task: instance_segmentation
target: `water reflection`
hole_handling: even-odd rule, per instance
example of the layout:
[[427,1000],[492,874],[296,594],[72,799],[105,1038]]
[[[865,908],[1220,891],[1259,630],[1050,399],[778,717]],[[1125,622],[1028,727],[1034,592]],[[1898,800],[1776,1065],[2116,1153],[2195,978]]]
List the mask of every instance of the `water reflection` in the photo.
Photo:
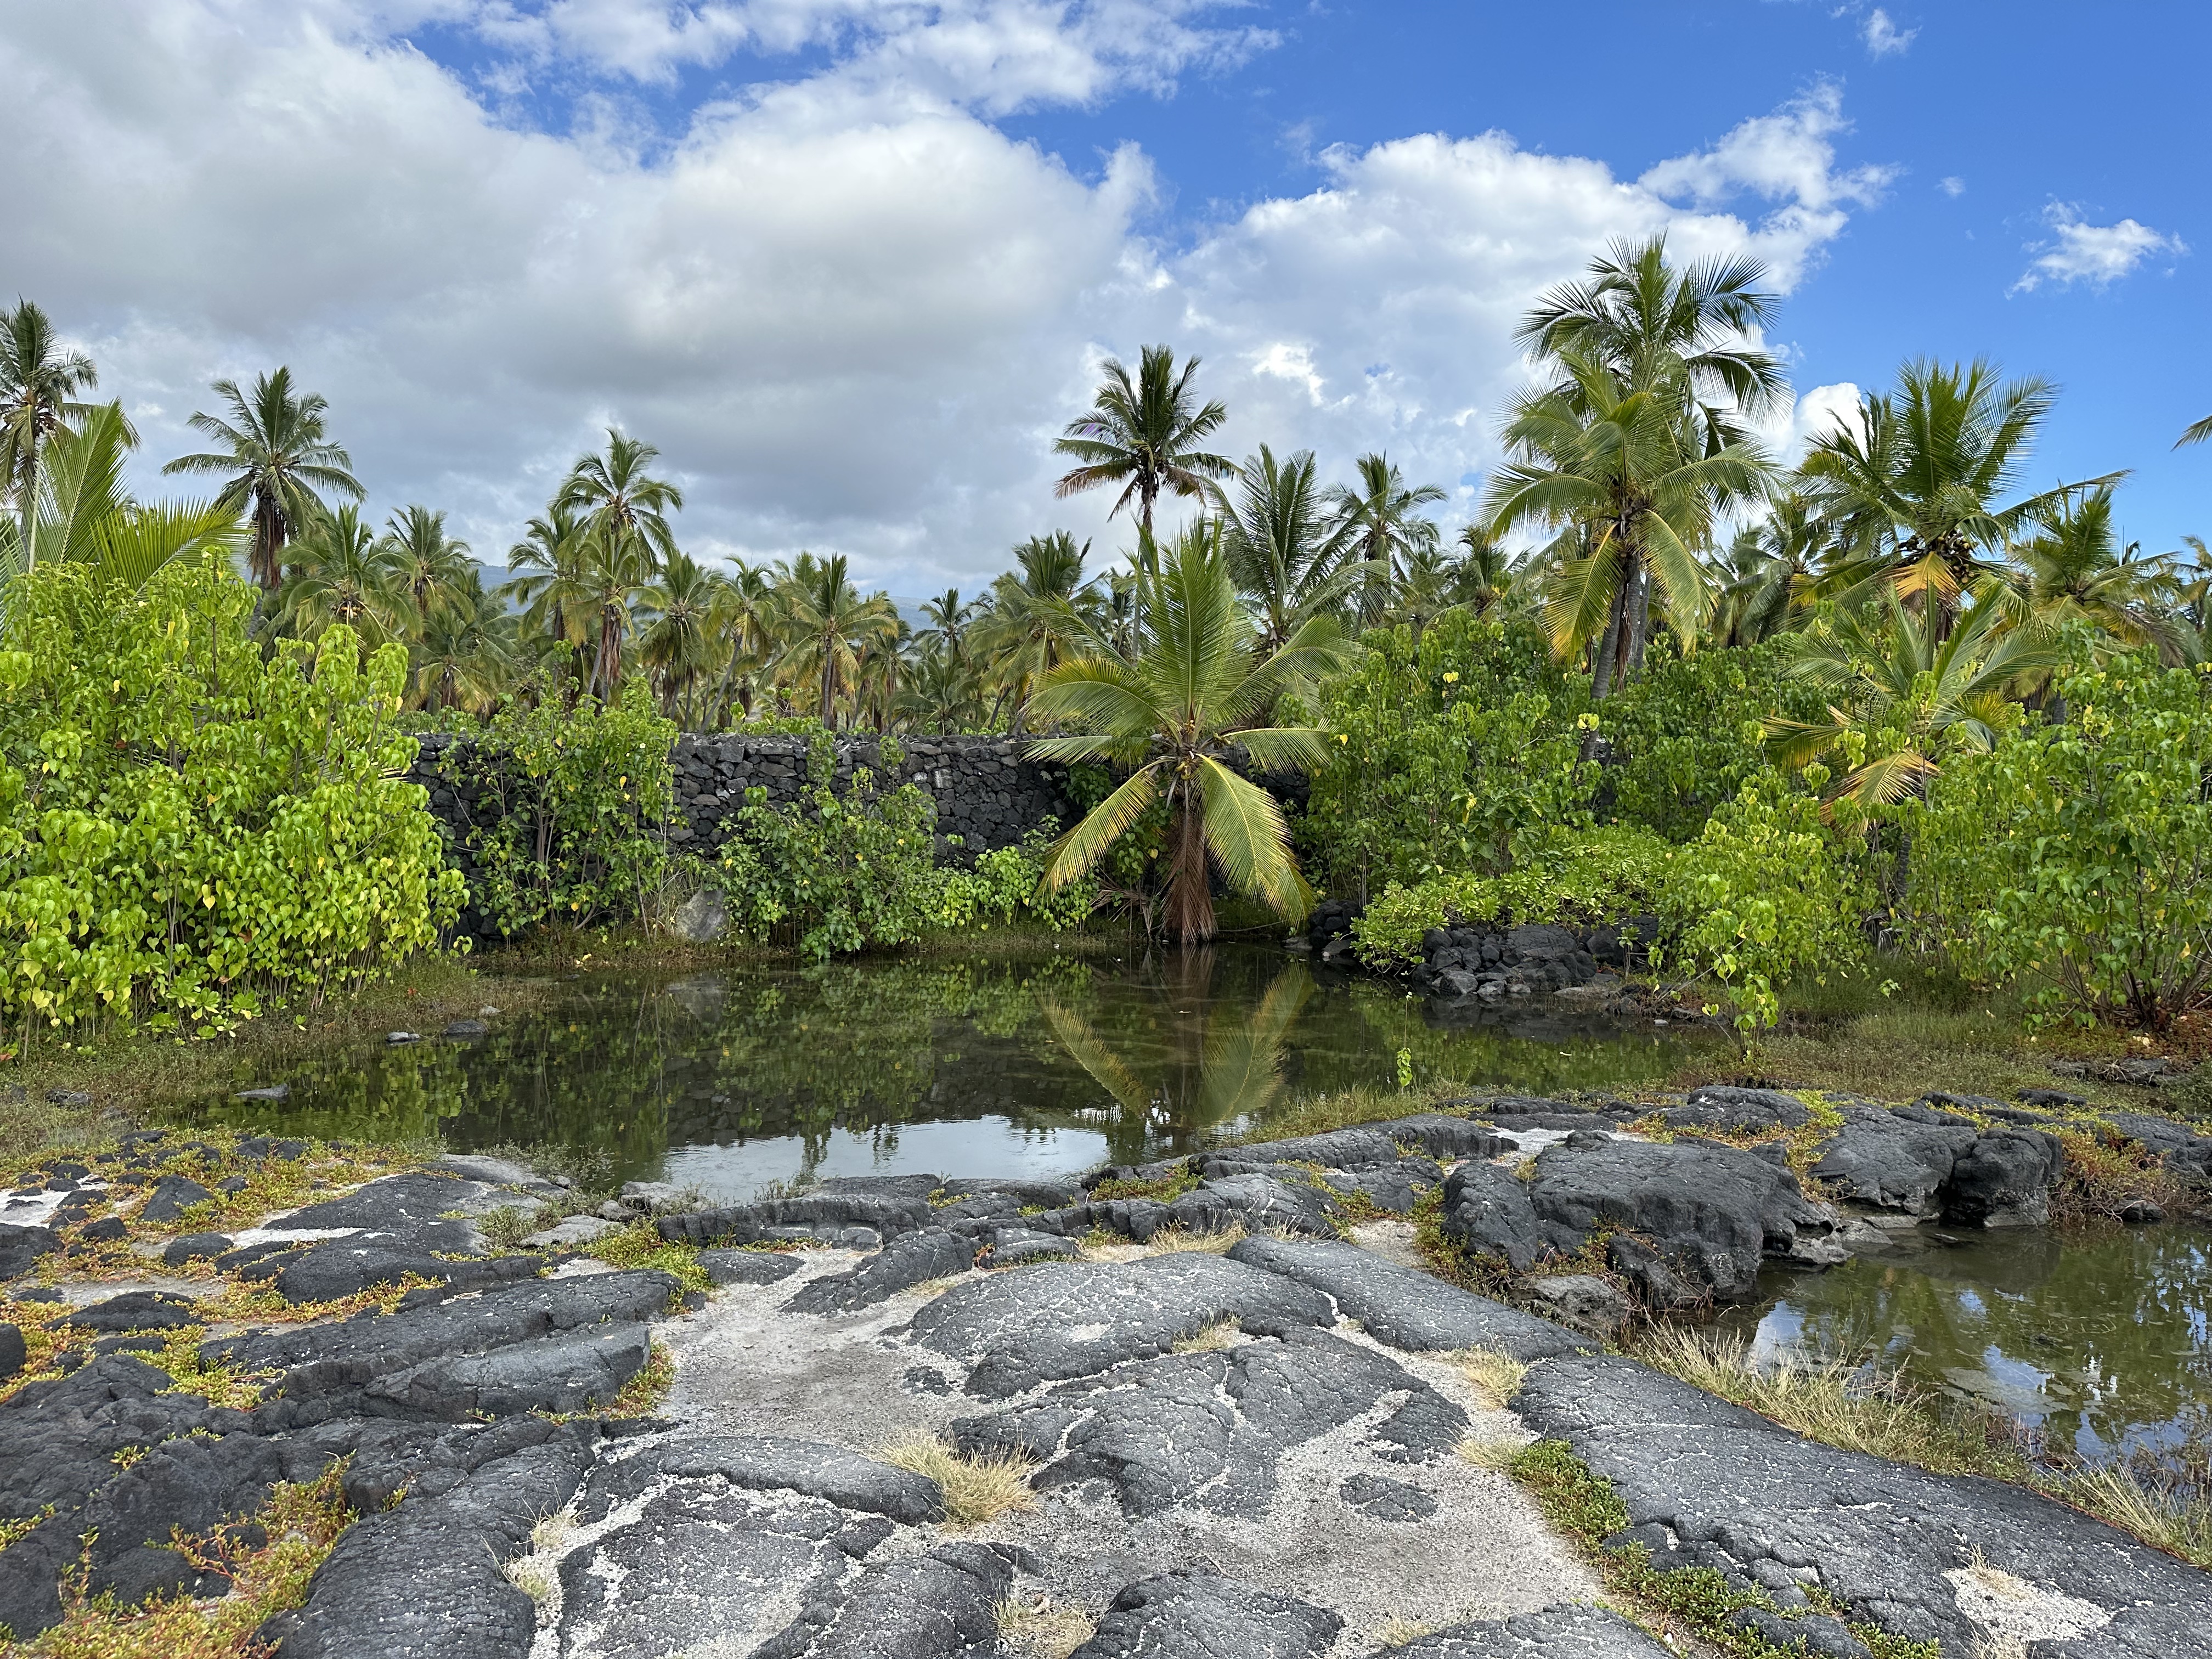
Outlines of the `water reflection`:
[[1858,1259],[1826,1273],[1772,1274],[1763,1303],[1724,1315],[1723,1324],[1749,1331],[1754,1354],[1769,1359],[1793,1352],[1877,1355],[1887,1369],[1902,1365],[2008,1413],[2087,1459],[2168,1451],[2212,1437],[2212,1233],[2184,1225],[1964,1234],[1923,1228],[1899,1236],[1894,1250]]
[[483,1040],[363,1049],[281,1079],[240,1076],[238,1085],[289,1081],[294,1095],[283,1104],[207,1102],[207,1115],[264,1128],[387,1139],[435,1136],[459,1147],[548,1141],[601,1148],[625,1176],[696,1181],[715,1192],[743,1196],[768,1181],[873,1170],[1036,1174],[1160,1156],[1223,1130],[1263,1124],[1310,1097],[1358,1085],[1390,1088],[1402,1049],[1419,1080],[1534,1090],[1649,1085],[1682,1063],[1709,1038],[1615,1026],[1601,1018],[1540,1006],[1459,1026],[1383,982],[1330,973],[1268,949],[1225,947],[1151,957],[866,962],[812,969],[754,964],[670,981],[581,979],[562,987],[548,1012],[499,1021]]

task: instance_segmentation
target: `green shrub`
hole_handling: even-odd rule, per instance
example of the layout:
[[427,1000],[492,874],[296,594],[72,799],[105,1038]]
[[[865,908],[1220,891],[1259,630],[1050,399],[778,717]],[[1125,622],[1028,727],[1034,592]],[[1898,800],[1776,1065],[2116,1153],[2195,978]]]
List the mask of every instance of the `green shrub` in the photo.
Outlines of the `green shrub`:
[[[1859,970],[1868,955],[1861,924],[1874,903],[1859,846],[1831,830],[1814,797],[1793,790],[1779,775],[1769,772],[1747,781],[1735,799],[1717,809],[1697,841],[1674,852],[1657,890],[1667,945],[1654,951],[1654,962],[1717,981],[1727,988],[1736,1008],[1734,1023],[1745,1041],[1779,1019],[1776,983],[1802,972],[1818,982]],[[1826,774],[1816,763],[1805,775],[1816,789]]]
[[167,564],[134,592],[78,563],[46,564],[10,583],[0,676],[0,932],[7,951],[0,1012],[23,1030],[144,1015],[155,1029],[209,1029],[258,1012],[265,996],[356,985],[435,941],[463,898],[460,879],[447,871],[424,791],[398,778],[416,751],[395,724],[408,664],[404,648],[389,645],[363,660],[351,630],[333,627],[316,646],[286,640],[267,658],[246,633],[254,594],[216,558]]
[[678,727],[655,712],[643,684],[634,683],[611,705],[584,698],[570,708],[556,696],[530,706],[511,702],[496,715],[477,743],[448,751],[441,766],[483,820],[469,838],[481,874],[477,902],[501,931],[511,935],[550,920],[584,927],[623,915],[643,916],[669,867],[665,826],[674,799],[670,753]]
[[1298,836],[1322,885],[1364,898],[1391,880],[1409,885],[1434,877],[1504,868],[1514,836],[1543,825],[1585,825],[1599,769],[1580,759],[1588,699],[1586,679],[1560,670],[1540,629],[1526,621],[1500,622],[1455,612],[1425,629],[1416,654],[1407,629],[1371,631],[1358,665],[1322,684],[1316,720],[1330,732],[1334,757],[1315,775]]
[[2085,640],[2056,683],[2064,720],[2028,724],[2007,733],[1989,753],[1953,757],[1904,819],[1910,838],[1906,906],[1916,938],[1947,953],[1979,982],[2021,979],[2035,1019],[2108,1018],[2156,1027],[2205,1000],[2212,961],[2212,714],[2205,703],[2205,670],[2164,668],[2151,653],[2112,654],[2099,665]]
[[1747,647],[1705,650],[1686,659],[1656,653],[1644,672],[1599,706],[1600,729],[1614,751],[1600,787],[1601,814],[1645,827],[1674,842],[1694,840],[1716,807],[1735,798],[1743,785],[1768,769],[1759,727],[1763,719],[1778,714],[1809,722],[1823,716],[1823,700],[1817,688],[1783,673],[1788,647],[1779,641]]
[[1540,829],[1516,839],[1513,866],[1497,875],[1467,873],[1432,877],[1407,887],[1393,882],[1352,927],[1358,957],[1376,967],[1411,961],[1420,956],[1422,936],[1431,928],[1467,923],[1554,922],[1583,925],[1650,915],[1657,908],[1662,888],[1671,875],[1673,848],[1645,829],[1610,825],[1598,830]]
[[[1042,898],[1037,893],[1048,830],[1035,831],[1022,845],[982,854],[969,870],[938,865],[935,854],[934,803],[913,784],[885,792],[871,769],[856,768],[846,794],[832,791],[835,752],[826,734],[809,745],[809,784],[800,802],[782,808],[769,805],[765,790],[755,787],[728,821],[717,875],[735,930],[757,941],[791,944],[814,959],[914,942],[935,930],[979,928],[1021,920],[1054,931],[1079,925],[1096,902],[1096,884],[1086,881]],[[897,744],[884,740],[882,764],[895,769],[902,758]]]

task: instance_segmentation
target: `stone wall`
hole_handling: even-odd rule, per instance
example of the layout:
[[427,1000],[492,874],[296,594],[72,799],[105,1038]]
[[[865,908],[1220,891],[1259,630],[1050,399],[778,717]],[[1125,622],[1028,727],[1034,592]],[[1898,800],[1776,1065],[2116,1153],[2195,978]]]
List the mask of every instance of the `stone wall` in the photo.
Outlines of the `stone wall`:
[[[900,740],[904,757],[896,774],[882,775],[880,739],[872,734],[838,738],[832,788],[842,793],[848,787],[855,765],[876,769],[885,788],[912,782],[934,799],[939,836],[959,836],[962,847],[945,849],[953,858],[1013,844],[1051,817],[1062,828],[1074,822],[1079,809],[1067,793],[1067,768],[1026,759],[1027,740],[988,737],[915,738]],[[672,845],[709,857],[722,846],[724,819],[741,805],[748,787],[763,787],[771,805],[796,803],[806,784],[807,738],[799,736],[685,735],[679,738],[672,754],[676,803],[668,830]],[[466,851],[468,836],[493,804],[487,795],[447,781],[442,763],[460,738],[424,733],[409,777],[429,791],[431,812],[447,830],[451,857],[473,884],[477,872]],[[465,931],[479,932],[474,915],[464,919]]]

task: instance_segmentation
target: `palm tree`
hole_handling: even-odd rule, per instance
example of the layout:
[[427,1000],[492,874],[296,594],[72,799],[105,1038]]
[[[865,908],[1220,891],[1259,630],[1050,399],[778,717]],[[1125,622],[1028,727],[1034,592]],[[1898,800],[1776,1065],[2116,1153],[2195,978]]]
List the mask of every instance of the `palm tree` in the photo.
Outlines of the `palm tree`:
[[780,617],[780,599],[768,572],[738,562],[717,586],[708,618],[710,634],[723,643],[722,673],[709,711],[712,722],[718,726],[726,723],[733,698],[749,718],[755,692],[755,674],[769,663]]
[[958,588],[949,588],[944,594],[922,602],[921,609],[928,626],[916,633],[916,642],[941,644],[954,661],[964,665],[967,661],[967,638],[969,630],[988,607],[985,600],[962,602]]
[[1142,639],[1133,660],[1094,654],[1061,665],[1031,701],[1036,715],[1089,731],[1031,744],[1034,757],[1063,763],[1105,760],[1129,772],[1126,780],[1054,846],[1042,878],[1045,889],[1056,890],[1087,873],[1155,802],[1164,802],[1169,816],[1164,927],[1186,947],[1212,938],[1216,931],[1209,869],[1290,919],[1309,909],[1311,894],[1299,872],[1281,811],[1271,796],[1227,763],[1232,744],[1268,772],[1312,769],[1326,757],[1319,731],[1255,724],[1285,689],[1334,666],[1340,653],[1329,623],[1316,617],[1279,649],[1261,649],[1254,620],[1237,599],[1215,525],[1203,521],[1182,533],[1141,586]]
[[[1026,703],[1035,682],[1069,658],[1096,648],[1099,601],[1096,587],[1083,579],[1090,544],[1077,544],[1069,532],[1058,531],[1044,537],[1033,537],[1013,549],[1017,568],[994,579],[989,612],[975,627],[975,635],[1014,712],[1012,730],[1021,732]],[[1139,528],[1140,545],[1149,540]]]
[[2173,447],[2177,448],[2212,440],[2212,416],[2209,416],[2188,426]]
[[982,712],[979,681],[971,665],[955,657],[948,647],[933,641],[923,647],[912,660],[898,695],[899,709],[905,722],[942,734],[962,728],[980,719]]
[[423,617],[421,638],[414,652],[414,691],[418,705],[461,708],[477,714],[489,713],[507,685],[514,670],[514,622],[496,598],[484,591],[479,574],[471,567],[465,579],[449,590],[443,601]]
[[651,570],[660,570],[676,553],[674,537],[665,514],[682,508],[684,500],[678,486],[652,476],[647,469],[660,453],[654,447],[609,428],[606,453],[580,457],[556,495],[555,503],[580,514],[586,528],[610,550],[640,550]]
[[1391,592],[1412,559],[1437,545],[1441,532],[1434,521],[1419,514],[1418,508],[1445,501],[1445,492],[1435,484],[1407,488],[1398,468],[1383,453],[1370,453],[1358,458],[1358,487],[1334,486],[1328,494],[1331,556],[1340,562],[1356,561],[1362,573],[1361,613],[1369,621],[1377,620],[1388,606]]
[[556,500],[544,515],[529,520],[524,539],[510,546],[507,558],[512,579],[500,588],[500,595],[524,606],[524,623],[534,631],[580,647],[587,638],[580,617],[573,617],[563,609],[562,596],[575,592],[588,555],[591,538],[578,512]]
[[1832,552],[1832,532],[1804,496],[1793,491],[1776,496],[1762,520],[1739,531],[1720,561],[1720,593],[1712,623],[1712,638],[1723,646],[1748,646],[1787,630],[1801,619],[1812,598],[1815,574]]
[[1219,485],[1213,486],[1213,501],[1224,524],[1223,548],[1232,579],[1259,615],[1262,644],[1271,649],[1286,641],[1308,617],[1335,611],[1358,577],[1358,565],[1333,561],[1334,547],[1311,451],[1298,451],[1280,462],[1264,444],[1242,467],[1234,495]]
[[224,451],[182,456],[164,466],[164,474],[199,473],[227,475],[217,504],[240,508],[251,504],[253,526],[249,555],[251,571],[265,592],[274,592],[283,578],[283,549],[289,539],[328,509],[325,494],[362,501],[368,493],[353,475],[348,452],[329,441],[325,430],[326,401],[318,394],[295,395],[288,367],[258,377],[250,398],[231,380],[217,380],[211,388],[231,405],[228,421],[196,410],[187,424],[225,447]]
[[2172,556],[2141,556],[2137,544],[2119,550],[2112,520],[2113,489],[2100,484],[2040,518],[2041,532],[2014,549],[2019,569],[2008,581],[1989,584],[1987,598],[2004,611],[2008,622],[2050,637],[2076,621],[2130,646],[2155,645],[2169,664],[2178,659],[2180,637],[2172,622],[2158,613],[2159,600],[2179,586]]
[[1939,639],[1957,622],[1964,592],[1976,582],[1996,577],[2021,528],[2060,509],[2071,492],[2117,482],[2126,474],[2116,471],[2001,505],[1998,499],[2012,490],[2054,397],[2054,387],[2035,377],[2001,384],[1996,366],[1983,359],[1962,368],[1916,359],[1901,368],[1895,392],[1865,396],[1856,427],[1844,424],[1815,439],[1800,470],[1804,494],[1838,528],[1838,550],[1822,583],[1823,591],[1851,597],[1872,584],[1885,584],[1929,612]]
[[1218,400],[1197,406],[1191,383],[1200,360],[1188,357],[1178,374],[1170,348],[1164,344],[1143,348],[1135,382],[1119,360],[1108,359],[1091,413],[1067,425],[1054,450],[1082,463],[1059,479],[1054,494],[1062,498],[1107,484],[1123,485],[1112,514],[1136,503],[1141,532],[1152,534],[1155,502],[1163,491],[1183,497],[1202,496],[1207,481],[1228,477],[1235,469],[1230,460],[1195,447],[1226,421],[1226,410]]
[[419,506],[410,506],[390,517],[380,550],[397,586],[413,602],[419,625],[427,621],[434,604],[458,595],[476,575],[468,544],[447,535],[444,514]]
[[1550,388],[1572,401],[1579,383],[1564,364],[1567,355],[1601,363],[1630,386],[1674,385],[1685,395],[1683,415],[1692,433],[1685,447],[1711,450],[1743,440],[1735,411],[1756,416],[1786,408],[1791,393],[1780,362],[1750,342],[1775,319],[1777,299],[1762,287],[1770,274],[1761,262],[1744,257],[1705,259],[1680,270],[1667,262],[1663,235],[1638,244],[1617,243],[1589,266],[1589,281],[1559,286],[1543,295],[1518,326],[1515,338],[1534,355],[1563,369]]
[[639,658],[656,683],[665,712],[675,716],[679,702],[708,672],[714,640],[713,623],[721,579],[679,551],[672,555],[659,580],[640,595],[641,614],[647,619],[639,642]]
[[302,525],[291,545],[290,568],[276,599],[276,626],[289,636],[313,641],[335,623],[354,629],[365,650],[404,635],[408,601],[379,542],[353,503],[342,503]]
[[1843,770],[1829,799],[1887,805],[1920,793],[1950,753],[1986,751],[2021,713],[2012,691],[2059,664],[2062,652],[2023,630],[2004,631],[2001,606],[1976,603],[1948,634],[1939,634],[1935,619],[1911,610],[1893,587],[1881,590],[1875,605],[1832,614],[1793,639],[1790,672],[1832,696],[1826,721],[1802,722],[1774,716],[1765,722],[1769,755],[1778,765],[1796,769],[1826,756],[1839,758]]
[[1516,577],[1509,552],[1482,523],[1473,521],[1462,527],[1456,539],[1461,550],[1456,585],[1463,603],[1480,617],[1512,597]]
[[20,540],[27,567],[36,556],[33,526],[40,480],[40,447],[70,422],[83,420],[91,406],[75,401],[76,393],[97,386],[97,370],[88,356],[62,347],[43,308],[19,297],[17,306],[0,314],[0,487],[13,495]]
[[167,562],[211,550],[230,555],[241,541],[237,512],[206,501],[165,502],[149,507],[136,502],[122,485],[124,459],[137,441],[118,404],[87,406],[75,425],[57,427],[47,439],[35,489],[28,545],[22,544],[17,519],[0,519],[0,569],[11,573],[37,564],[67,562],[94,565],[106,580],[136,590]]
[[848,557],[841,554],[824,560],[802,551],[782,586],[784,611],[790,631],[784,664],[799,678],[817,683],[818,714],[824,726],[834,726],[841,693],[857,684],[863,655],[886,635],[896,636],[898,617],[882,595],[862,596],[849,579]]
[[1602,699],[1618,679],[1640,667],[1653,589],[1686,649],[1693,646],[1709,604],[1705,573],[1698,557],[1719,506],[1759,494],[1771,469],[1764,453],[1747,438],[1698,449],[1681,412],[1686,395],[1678,380],[1633,386],[1604,364],[1569,349],[1558,359],[1573,389],[1544,388],[1522,394],[1504,432],[1510,461],[1494,475],[1483,511],[1492,534],[1502,536],[1524,523],[1565,527],[1555,544],[1547,618],[1556,651],[1568,658],[1595,644],[1591,695]]

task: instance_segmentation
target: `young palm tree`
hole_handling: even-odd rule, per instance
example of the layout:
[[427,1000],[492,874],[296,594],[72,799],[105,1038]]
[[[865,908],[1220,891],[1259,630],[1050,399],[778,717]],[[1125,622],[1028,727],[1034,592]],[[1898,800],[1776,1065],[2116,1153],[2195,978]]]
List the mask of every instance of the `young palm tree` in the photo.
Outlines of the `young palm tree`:
[[1389,605],[1392,592],[1413,559],[1437,545],[1441,532],[1436,523],[1420,514],[1419,509],[1446,500],[1445,491],[1435,485],[1406,487],[1399,470],[1383,453],[1370,453],[1358,458],[1358,487],[1334,486],[1328,494],[1331,557],[1339,567],[1356,561],[1361,574],[1359,608],[1366,621],[1377,621]]
[[1811,602],[1815,574],[1832,552],[1832,530],[1802,495],[1791,492],[1777,496],[1760,521],[1741,529],[1719,562],[1720,592],[1711,623],[1711,636],[1721,646],[1752,645],[1791,628],[1802,620]]
[[932,641],[917,653],[905,673],[898,696],[898,708],[904,723],[940,734],[957,731],[981,719],[981,684],[972,665],[955,657],[943,644]]
[[21,543],[18,520],[0,520],[0,569],[11,573],[36,564],[71,562],[93,565],[109,580],[135,590],[169,561],[212,550],[230,555],[241,542],[238,513],[206,501],[166,502],[143,507],[131,497],[121,481],[125,460],[137,441],[118,404],[87,406],[73,425],[57,427],[46,440],[38,476],[27,547]]
[[390,517],[380,550],[396,586],[406,594],[416,610],[418,629],[427,621],[433,606],[459,595],[477,575],[468,544],[447,535],[444,514],[419,506],[410,506]]
[[97,386],[97,370],[88,356],[61,346],[46,314],[37,304],[21,298],[13,308],[0,313],[0,488],[12,495],[26,567],[36,558],[33,527],[39,489],[42,447],[70,424],[88,416],[91,406],[74,400],[77,393]]
[[571,617],[563,607],[562,596],[575,593],[587,556],[592,538],[576,511],[556,501],[544,515],[529,520],[524,539],[510,546],[507,558],[512,579],[499,588],[500,596],[524,606],[524,624],[533,632],[581,647],[587,638],[580,617]]
[[606,453],[580,457],[556,495],[556,505],[578,514],[586,529],[627,564],[638,554],[654,573],[664,568],[676,552],[674,535],[666,516],[684,505],[681,490],[674,484],[652,476],[648,469],[660,453],[652,445],[623,436],[618,430],[609,428]]
[[944,594],[922,602],[921,610],[928,625],[915,635],[917,644],[940,644],[955,662],[966,665],[969,631],[987,609],[987,602],[981,600],[962,602],[958,588],[949,588]]
[[1270,648],[1284,644],[1310,616],[1335,612],[1360,577],[1358,564],[1331,559],[1334,551],[1311,451],[1298,451],[1280,462],[1266,445],[1243,464],[1234,493],[1218,485],[1212,487],[1215,507],[1224,523],[1224,552],[1233,580],[1261,621],[1262,644]]
[[354,504],[343,503],[307,521],[291,544],[290,568],[276,599],[276,628],[290,637],[314,641],[333,624],[342,623],[356,630],[364,650],[405,635],[411,617],[406,593],[401,589],[378,541]]
[[1340,653],[1331,624],[1316,617],[1278,650],[1261,649],[1254,620],[1237,599],[1215,526],[1203,521],[1181,535],[1140,588],[1141,642],[1133,660],[1095,654],[1061,665],[1031,700],[1034,714],[1088,732],[1032,744],[1034,757],[1063,763],[1106,760],[1129,772],[1127,778],[1054,847],[1042,879],[1054,890],[1085,874],[1156,801],[1164,801],[1169,815],[1164,928],[1186,947],[1212,938],[1216,931],[1209,869],[1289,919],[1304,915],[1311,899],[1289,843],[1286,823],[1274,799],[1227,763],[1231,747],[1238,746],[1267,771],[1310,769],[1326,757],[1319,731],[1255,724],[1286,688],[1334,666]]
[[1821,590],[1852,599],[1875,584],[1887,585],[1929,613],[1939,639],[1956,623],[1966,592],[1977,582],[1996,577],[2018,532],[2061,508],[2072,492],[2118,482],[2125,473],[2114,472],[2005,503],[2053,401],[2054,388],[2038,378],[2001,383],[1996,366],[1983,359],[1961,368],[1918,359],[1904,366],[1894,393],[1866,395],[1856,426],[1842,425],[1814,440],[1801,468],[1802,487],[1814,509],[1836,523],[1840,540]]
[[1774,716],[1765,722],[1768,752],[1777,764],[1795,769],[1827,756],[1838,759],[1838,777],[1828,798],[1864,805],[1891,804],[1921,793],[1948,755],[1986,750],[2021,712],[2012,694],[2060,663],[2062,652],[2025,631],[2005,631],[1999,605],[1975,604],[1947,635],[1939,635],[1933,618],[1912,611],[1893,587],[1868,607],[1835,614],[1793,638],[1794,658],[1788,671],[1835,697],[1825,722],[1801,722]]
[[1082,463],[1059,479],[1054,494],[1062,498],[1104,485],[1123,485],[1114,514],[1135,503],[1140,530],[1152,534],[1155,503],[1163,491],[1183,497],[1202,496],[1207,482],[1229,476],[1236,470],[1227,459],[1196,447],[1226,421],[1225,407],[1217,401],[1198,405],[1191,383],[1200,360],[1188,358],[1178,374],[1170,348],[1163,344],[1144,348],[1135,380],[1119,360],[1107,360],[1091,413],[1067,425],[1054,449]]
[[224,446],[222,452],[184,455],[165,465],[164,473],[221,474],[228,478],[216,499],[222,506],[252,509],[250,569],[264,591],[273,592],[283,579],[283,550],[288,541],[328,509],[327,495],[362,501],[368,493],[352,474],[350,456],[328,438],[325,428],[326,401],[318,394],[295,395],[288,367],[258,376],[249,398],[233,380],[217,380],[211,388],[230,404],[229,420],[196,411],[188,422],[195,430]]
[[1493,477],[1483,512],[1492,534],[1502,536],[1523,523],[1565,527],[1551,577],[1547,619],[1556,650],[1565,658],[1595,644],[1592,695],[1602,699],[1619,678],[1640,668],[1652,591],[1686,647],[1693,645],[1710,602],[1705,573],[1696,551],[1706,544],[1717,507],[1760,493],[1771,470],[1764,453],[1747,439],[1698,450],[1680,415],[1684,398],[1679,384],[1633,386],[1602,363],[1569,350],[1558,359],[1574,390],[1540,389],[1522,395],[1504,432],[1510,460]]

